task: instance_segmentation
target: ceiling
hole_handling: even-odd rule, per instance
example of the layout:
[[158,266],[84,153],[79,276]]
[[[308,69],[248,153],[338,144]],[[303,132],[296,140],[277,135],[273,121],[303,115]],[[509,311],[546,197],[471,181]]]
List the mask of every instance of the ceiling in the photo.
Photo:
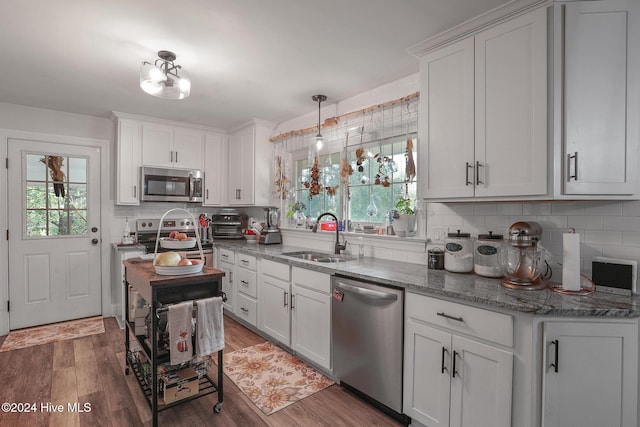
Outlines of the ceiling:
[[[3,72],[0,81],[0,101],[63,111],[107,117],[112,110],[215,127],[229,131],[255,117],[277,123],[317,109],[310,96],[320,93],[328,96],[327,104],[337,102],[418,71],[418,60],[407,52],[408,47],[506,2],[501,0],[184,0],[179,2],[160,0],[32,0],[0,2],[0,48]],[[164,100],[146,94],[137,86],[141,61],[155,61],[159,49],[176,52],[177,62],[191,73],[192,85],[191,96],[184,100]]]

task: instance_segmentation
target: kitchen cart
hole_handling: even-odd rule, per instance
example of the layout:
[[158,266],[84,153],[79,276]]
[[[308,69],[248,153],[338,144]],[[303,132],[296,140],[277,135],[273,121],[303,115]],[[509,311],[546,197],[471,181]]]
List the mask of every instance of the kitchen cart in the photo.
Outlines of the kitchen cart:
[[[221,282],[224,272],[212,268],[204,267],[201,273],[178,276],[157,275],[151,262],[135,258],[125,260],[126,312],[125,332],[126,360],[125,373],[128,374],[132,370],[151,408],[154,427],[158,425],[158,412],[203,396],[217,392],[218,400],[212,409],[216,413],[220,412],[223,399],[223,350],[218,351],[217,372],[217,384],[205,373],[199,380],[199,394],[166,404],[158,398],[158,365],[169,361],[169,353],[158,348],[159,311],[166,310],[166,305],[224,295],[221,291]],[[142,350],[136,352],[132,351],[130,333],[135,330],[134,319],[129,319],[129,287],[137,291],[150,307],[150,331],[154,331],[148,339],[143,335],[135,335],[135,341]],[[150,372],[144,370],[140,360],[140,354],[149,361]]]

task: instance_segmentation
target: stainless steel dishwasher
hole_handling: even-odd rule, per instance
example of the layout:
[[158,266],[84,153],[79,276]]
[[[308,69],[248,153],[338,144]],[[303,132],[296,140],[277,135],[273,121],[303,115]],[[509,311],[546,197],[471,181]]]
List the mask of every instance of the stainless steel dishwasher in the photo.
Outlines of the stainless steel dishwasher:
[[409,418],[402,414],[403,342],[403,324],[404,290],[357,281],[334,275],[332,282],[332,327],[334,376],[344,385],[371,401],[384,405],[381,409],[408,425]]

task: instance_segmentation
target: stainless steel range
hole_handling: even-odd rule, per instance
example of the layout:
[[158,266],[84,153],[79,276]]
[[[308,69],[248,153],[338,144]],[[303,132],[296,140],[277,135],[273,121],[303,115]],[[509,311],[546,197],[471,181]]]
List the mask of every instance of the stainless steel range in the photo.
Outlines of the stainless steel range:
[[[160,219],[138,219],[136,222],[136,233],[139,244],[144,245],[147,253],[154,253],[158,236],[158,230],[160,226]],[[168,237],[171,232],[175,231],[187,234],[190,237],[196,237],[196,229],[200,225],[189,218],[190,219],[164,219],[162,225],[159,238]],[[205,259],[205,265],[210,267],[213,266],[213,255],[212,243],[209,241],[201,241],[203,252]],[[197,244],[195,248],[176,251],[188,258],[199,258],[200,255]],[[158,244],[157,252],[165,252],[171,250],[163,248]]]

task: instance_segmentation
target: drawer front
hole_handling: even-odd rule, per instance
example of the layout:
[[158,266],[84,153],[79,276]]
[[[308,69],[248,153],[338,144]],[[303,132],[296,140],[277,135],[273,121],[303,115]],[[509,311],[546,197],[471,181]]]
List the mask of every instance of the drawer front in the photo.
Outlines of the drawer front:
[[251,325],[256,326],[257,324],[257,304],[256,300],[249,297],[238,292],[237,305],[237,310],[236,315]]
[[331,276],[327,274],[301,268],[293,267],[292,270],[292,280],[295,285],[304,287],[325,293],[330,294],[331,290]]
[[454,331],[464,333],[468,335],[511,347],[513,346],[513,316],[487,310],[416,294],[408,293],[406,297],[406,317],[424,322]]
[[226,262],[232,264],[236,263],[235,262],[235,253],[232,251],[227,249],[221,248],[220,249],[220,261],[222,262]]
[[249,255],[239,253],[237,254],[236,255],[237,265],[244,268],[255,271],[256,269],[257,262],[256,257]]
[[261,270],[262,274],[268,275],[279,279],[286,282],[290,282],[290,268],[288,264],[276,262],[270,260],[262,259],[261,262]]
[[247,269],[238,267],[236,270],[236,283],[238,291],[255,298],[257,297],[257,282],[256,273]]

